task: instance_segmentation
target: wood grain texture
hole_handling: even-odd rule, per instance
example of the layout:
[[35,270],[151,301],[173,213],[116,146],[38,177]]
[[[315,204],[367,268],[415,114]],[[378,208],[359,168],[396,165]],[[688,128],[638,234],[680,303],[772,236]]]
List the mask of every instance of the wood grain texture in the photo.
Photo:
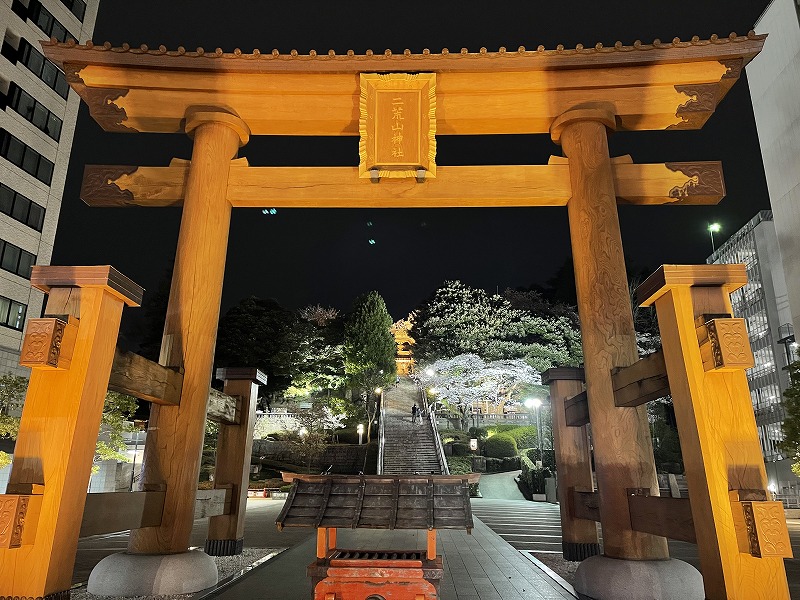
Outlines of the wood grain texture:
[[127,394],[152,403],[175,406],[179,404],[183,378],[182,374],[174,368],[165,367],[136,354],[116,348],[109,383],[109,390]]
[[572,517],[577,520],[597,522],[601,522],[600,497],[598,491],[583,491],[570,488],[568,492],[569,509]]
[[[556,375],[548,372],[550,395],[552,406],[552,421],[553,442],[558,476],[557,480],[558,486],[557,491],[560,508],[562,539],[566,543],[589,544],[598,544],[597,528],[594,521],[573,518],[569,511],[570,501],[570,489],[593,490],[592,470],[588,432],[586,427],[567,427],[564,405],[565,401],[583,390],[583,382],[579,379],[552,379]],[[566,371],[566,369],[552,370],[550,371]]]
[[612,370],[612,383],[614,391],[615,404],[620,407],[634,407],[659,398],[669,395],[669,384],[664,363],[663,352],[659,350],[641,359],[627,367]]
[[[63,592],[70,588],[80,526],[107,386],[124,302],[116,289],[91,286],[70,290],[72,296],[81,296],[72,306],[79,306],[79,324],[70,370],[33,369],[28,387],[7,490],[9,494],[30,492],[32,488],[40,488],[42,495],[35,543],[12,549],[0,549],[0,596],[38,597]],[[73,272],[77,280],[83,280],[79,269]]]
[[80,537],[123,531],[141,527],[152,527],[160,524],[164,503],[165,491],[141,491],[139,492],[116,492],[87,494],[86,501],[80,528]]
[[[356,167],[251,167],[237,163],[231,165],[227,198],[233,207],[263,207],[269,198],[269,206],[281,208],[301,207],[356,208],[495,206],[565,206],[571,194],[568,162],[545,165],[438,166],[436,178],[421,183],[400,179],[384,179],[377,185],[359,178]],[[90,206],[118,207],[127,206],[177,206],[183,203],[188,165],[177,163],[167,167],[107,167],[90,165],[85,168],[81,198]],[[676,205],[717,204],[725,192],[712,193],[705,187],[693,184],[695,176],[671,169],[665,164],[639,164],[619,163],[612,166],[618,203],[648,205],[667,204]],[[690,163],[707,178],[722,178],[722,168],[719,162]],[[120,174],[115,177],[105,176],[109,171]]]
[[579,313],[581,318],[584,365],[591,423],[605,555],[615,558],[640,559],[661,559],[668,556],[666,539],[633,531],[626,511],[627,501],[626,488],[647,488],[656,496],[658,491],[650,432],[644,407],[618,408],[615,403],[610,369],[631,365],[638,359],[616,204],[612,169],[608,151],[605,127],[599,119],[572,122],[563,129],[560,142],[569,161],[572,195],[568,209]]
[[215,486],[224,485],[231,485],[231,503],[230,510],[226,515],[214,517],[209,520],[207,540],[238,540],[243,538],[252,447],[258,389],[258,384],[249,379],[227,379],[225,383],[224,392],[239,399],[238,424],[221,424],[218,435],[214,480]]
[[765,38],[754,36],[702,41],[606,48],[586,48],[508,52],[451,53],[411,55],[369,54],[362,56],[253,54],[151,51],[123,48],[110,53],[103,47],[44,44],[47,55],[72,75],[71,84],[109,128],[156,132],[178,132],[187,107],[214,101],[235,111],[249,124],[254,134],[289,135],[358,135],[359,73],[435,73],[437,77],[437,134],[545,133],[556,116],[586,101],[612,101],[621,129],[652,129],[701,126],[711,112],[698,99],[698,90],[714,89],[701,97],[712,97],[715,106],[736,79],[743,65],[759,52]]
[[209,395],[207,413],[207,418],[215,422],[227,425],[236,425],[240,422],[242,406],[242,399],[238,396],[231,396],[211,388]]
[[565,400],[564,404],[565,424],[569,427],[582,427],[590,422],[588,403],[588,398],[586,390]]
[[192,163],[188,177],[174,271],[159,363],[167,367],[183,368],[184,375],[180,407],[152,406],[143,463],[143,484],[167,484],[163,519],[159,527],[132,530],[128,550],[134,553],[171,553],[187,551],[193,520],[195,494],[209,393],[230,220],[230,207],[226,195],[229,168],[239,146],[240,132],[226,124],[211,120],[195,128]]
[[[728,291],[733,284],[719,283],[717,287],[692,287],[692,278],[686,277],[683,285],[667,281],[663,290],[648,289],[643,295],[655,298],[663,349],[677,421],[706,593],[708,600],[756,600],[767,599],[788,600],[789,594],[782,558],[756,558],[739,550],[729,490],[766,490],[767,480],[745,371],[705,371],[697,338],[695,318],[708,313],[732,313]],[[733,265],[731,270],[735,282],[742,265]],[[704,271],[703,267],[686,267],[683,271]]]
[[634,530],[692,543],[696,543],[696,536],[689,499],[652,496],[628,495],[629,512],[632,526]]
[[[31,275],[31,286],[45,293],[49,292],[51,288],[59,288],[79,287],[83,288],[94,287],[102,288],[117,295],[126,305],[135,307],[141,305],[144,289],[118,271],[110,265],[94,266],[77,266],[33,265]],[[56,315],[62,313],[47,313]]]

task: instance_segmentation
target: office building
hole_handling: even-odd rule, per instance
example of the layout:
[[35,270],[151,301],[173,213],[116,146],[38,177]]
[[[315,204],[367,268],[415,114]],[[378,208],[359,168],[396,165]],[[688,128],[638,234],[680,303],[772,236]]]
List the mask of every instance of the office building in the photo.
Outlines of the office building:
[[723,244],[707,259],[707,263],[741,263],[746,265],[748,282],[745,286],[732,294],[731,299],[734,317],[745,319],[756,365],[746,372],[769,482],[774,491],[786,493],[798,481],[790,469],[792,461],[781,452],[779,445],[782,438],[782,426],[785,415],[782,401],[784,392],[789,384],[787,365],[796,358],[797,346],[794,339],[786,285],[773,215],[770,211],[761,211]]
[[42,55],[39,41],[52,37],[62,41],[72,39],[83,42],[92,37],[99,0],[0,0],[0,33],[2,37],[0,56],[0,375],[9,372],[26,375],[28,370],[17,366],[26,317],[40,317],[44,294],[31,289],[29,279],[31,266],[50,264],[80,99],[68,86],[64,73]]

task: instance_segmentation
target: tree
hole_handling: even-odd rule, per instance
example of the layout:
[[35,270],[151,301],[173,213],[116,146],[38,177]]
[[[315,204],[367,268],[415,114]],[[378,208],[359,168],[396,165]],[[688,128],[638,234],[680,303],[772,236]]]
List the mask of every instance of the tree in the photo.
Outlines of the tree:
[[[582,357],[579,332],[574,322],[577,318],[565,308],[557,309],[550,305],[544,314],[532,314],[528,308],[540,308],[545,304],[541,296],[512,292],[511,296],[521,308],[515,308],[508,299],[498,295],[489,296],[484,290],[470,287],[458,281],[449,281],[437,290],[432,297],[415,312],[410,336],[415,340],[414,355],[419,364],[452,357],[462,354],[474,354],[488,361],[523,358],[540,371],[555,366],[578,365]],[[564,314],[555,314],[560,309]]]
[[525,361],[521,359],[504,360],[487,362],[475,354],[463,354],[453,358],[438,360],[417,372],[416,377],[423,388],[427,389],[433,398],[459,414],[463,431],[467,430],[471,413],[474,406],[483,402],[498,405],[502,402],[509,404],[519,404],[519,398],[529,393],[547,394],[546,389],[542,384],[540,373]]
[[796,475],[800,476],[800,360],[789,364],[790,386],[785,390],[783,403],[786,416],[783,423],[783,439],[780,445],[782,450],[786,452],[794,461],[791,468]]
[[374,393],[375,389],[386,385],[394,378],[396,371],[396,345],[390,330],[393,321],[386,308],[385,302],[378,292],[372,291],[356,299],[353,310],[345,322],[344,337],[344,350],[345,372],[349,385],[360,393],[366,409],[368,425],[367,430],[367,440],[369,444],[371,427],[377,414],[379,393]]
[[[100,434],[97,441],[93,462],[97,463],[106,460],[116,460],[122,462],[131,462],[125,453],[127,447],[122,434],[134,430],[130,422],[137,408],[137,400],[131,396],[109,391],[106,395],[103,410]],[[8,373],[0,377],[0,437],[16,439],[19,430],[20,418],[9,414],[12,410],[17,409],[23,404],[28,384],[27,378]],[[10,464],[11,460],[8,454],[0,451],[0,467]]]

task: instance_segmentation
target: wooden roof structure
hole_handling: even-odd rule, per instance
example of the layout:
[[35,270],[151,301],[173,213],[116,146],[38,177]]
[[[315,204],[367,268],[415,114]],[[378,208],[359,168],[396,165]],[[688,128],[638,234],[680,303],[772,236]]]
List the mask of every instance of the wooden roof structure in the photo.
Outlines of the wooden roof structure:
[[547,49],[489,50],[432,53],[425,49],[421,54],[366,51],[365,55],[325,53],[252,53],[213,51],[139,47],[68,43],[44,42],[44,53],[65,71],[68,81],[88,105],[95,120],[107,131],[181,132],[188,107],[203,105],[225,106],[242,118],[254,135],[359,135],[359,73],[432,72],[437,74],[436,133],[441,135],[547,133],[556,117],[582,103],[605,102],[616,116],[618,130],[700,129],[738,77],[745,65],[760,51],[766,37],[751,32],[744,36],[716,37],[645,44],[602,46]]
[[290,527],[393,529],[464,529],[471,531],[473,524],[469,494],[469,484],[477,482],[479,476],[475,474],[460,476],[391,476],[379,475],[343,476],[329,475],[321,476],[285,474],[283,478],[294,482],[286,502],[276,521],[277,528]]

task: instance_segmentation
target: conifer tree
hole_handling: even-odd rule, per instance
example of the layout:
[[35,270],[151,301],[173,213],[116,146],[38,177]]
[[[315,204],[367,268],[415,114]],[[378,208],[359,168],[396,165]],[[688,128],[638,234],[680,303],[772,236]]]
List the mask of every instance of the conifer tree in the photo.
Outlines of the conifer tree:
[[359,392],[366,408],[368,421],[367,436],[368,442],[370,438],[369,432],[376,415],[379,395],[374,389],[387,385],[394,378],[396,371],[396,345],[390,330],[393,321],[386,308],[385,302],[378,292],[372,291],[360,297],[355,301],[353,310],[345,324],[345,340],[344,349],[345,371],[350,386]]

